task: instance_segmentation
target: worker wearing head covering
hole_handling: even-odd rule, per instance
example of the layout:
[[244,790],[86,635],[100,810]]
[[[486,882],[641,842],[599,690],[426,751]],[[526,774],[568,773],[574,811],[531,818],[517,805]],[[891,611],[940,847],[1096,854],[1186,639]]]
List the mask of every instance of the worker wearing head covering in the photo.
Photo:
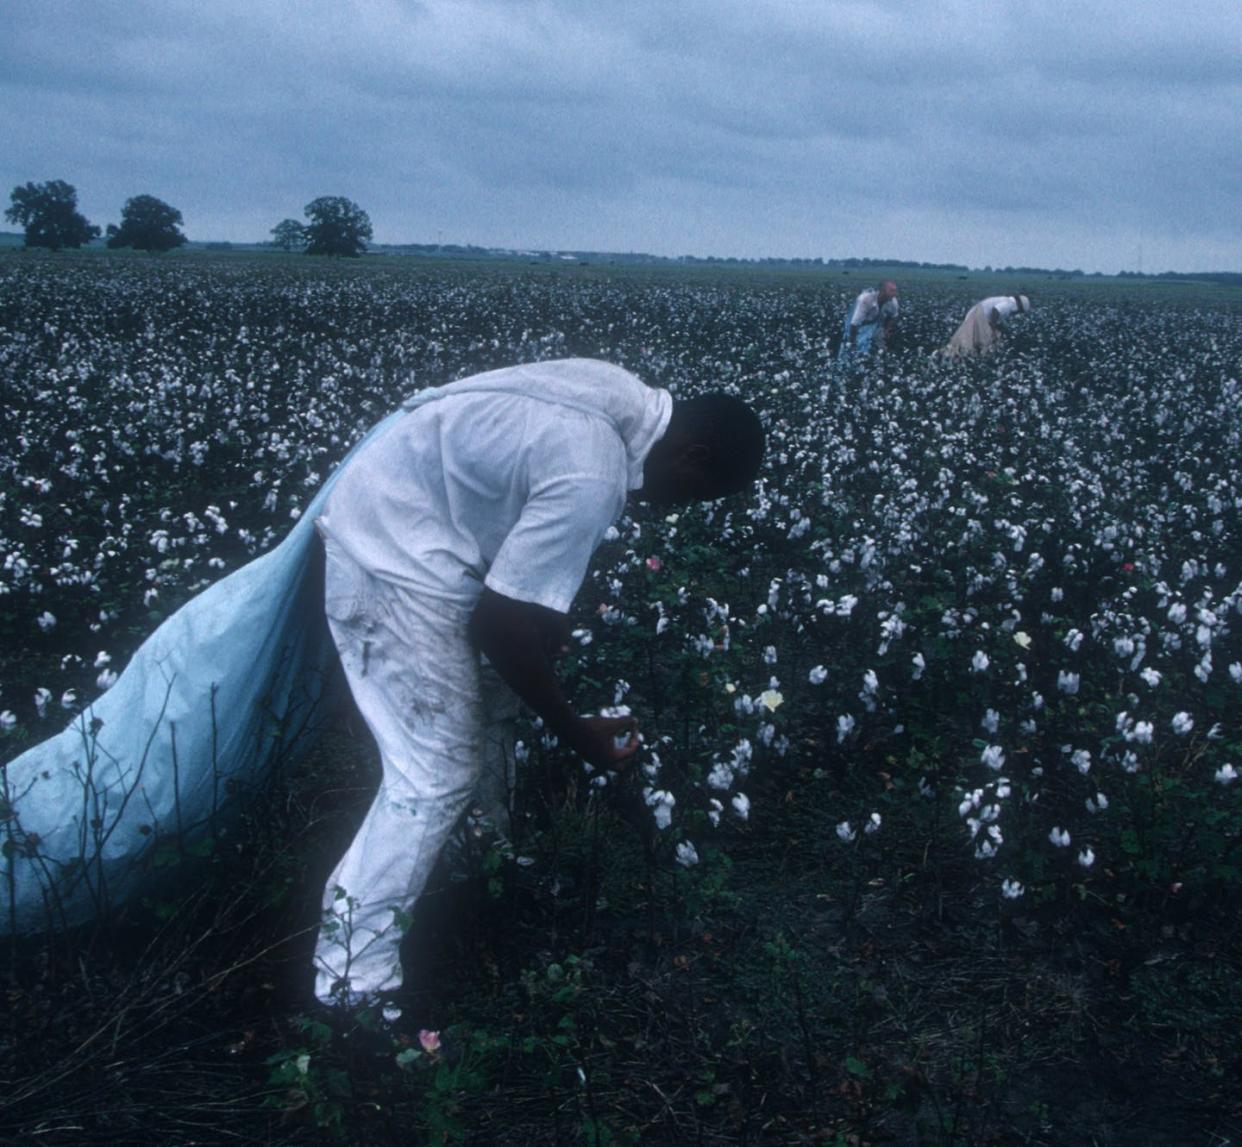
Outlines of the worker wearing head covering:
[[987,298],[972,306],[951,339],[938,353],[950,357],[956,357],[986,354],[994,348],[1004,336],[1006,320],[1016,314],[1028,314],[1031,307],[1029,298],[1024,293],[1007,296],[995,296]]

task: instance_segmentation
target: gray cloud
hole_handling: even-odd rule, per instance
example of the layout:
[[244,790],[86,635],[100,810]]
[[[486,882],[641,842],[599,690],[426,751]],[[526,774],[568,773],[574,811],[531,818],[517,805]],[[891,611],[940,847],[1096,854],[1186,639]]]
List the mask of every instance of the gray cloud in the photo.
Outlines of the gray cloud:
[[1229,6],[1081,3],[792,2],[507,0],[303,1],[9,0],[0,52],[0,190],[28,179],[66,178],[77,185],[86,214],[99,223],[115,219],[126,196],[149,191],[181,208],[194,238],[256,238],[319,194],[348,194],[370,211],[379,240],[466,242],[728,254],[881,255],[967,262],[1058,264],[1109,270],[1132,264],[1142,243],[1147,267],[1242,267],[1242,167],[1234,139],[1242,110],[1242,13]]

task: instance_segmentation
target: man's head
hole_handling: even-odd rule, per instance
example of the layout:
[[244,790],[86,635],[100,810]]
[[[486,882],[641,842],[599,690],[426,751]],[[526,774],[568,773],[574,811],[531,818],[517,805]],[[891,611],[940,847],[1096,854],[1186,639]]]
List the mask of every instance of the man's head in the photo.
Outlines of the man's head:
[[715,393],[675,402],[665,434],[652,447],[644,463],[643,485],[636,495],[654,504],[674,504],[700,500],[710,500],[745,490],[757,476],[763,457],[766,436],[757,415],[744,401],[726,394]]
[[896,283],[891,280],[882,280],[878,286],[878,303],[883,304],[892,299],[896,298],[898,294],[898,289]]

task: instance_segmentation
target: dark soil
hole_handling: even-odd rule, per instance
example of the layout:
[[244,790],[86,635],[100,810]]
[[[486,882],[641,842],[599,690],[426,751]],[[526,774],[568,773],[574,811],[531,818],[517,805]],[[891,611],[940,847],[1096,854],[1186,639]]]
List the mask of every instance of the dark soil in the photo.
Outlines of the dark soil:
[[[1157,903],[1120,916],[1050,904],[1008,914],[973,886],[975,868],[890,824],[867,851],[841,848],[829,814],[840,794],[793,771],[756,797],[753,821],[690,877],[649,865],[641,832],[571,792],[528,801],[530,867],[508,863],[456,884],[445,877],[421,901],[405,947],[404,1017],[396,1031],[379,1030],[369,1017],[335,1018],[312,1005],[310,965],[318,892],[375,783],[370,762],[345,740],[326,749],[249,816],[245,829],[202,870],[187,869],[182,895],[164,921],[140,905],[104,928],[14,948],[7,966],[0,1134],[4,1142],[50,1144],[385,1143],[556,1144],[870,1144],[1220,1147],[1242,1136],[1240,951],[1233,916],[1206,910],[1173,923]],[[439,1031],[441,1051],[421,1055],[419,1030]]]

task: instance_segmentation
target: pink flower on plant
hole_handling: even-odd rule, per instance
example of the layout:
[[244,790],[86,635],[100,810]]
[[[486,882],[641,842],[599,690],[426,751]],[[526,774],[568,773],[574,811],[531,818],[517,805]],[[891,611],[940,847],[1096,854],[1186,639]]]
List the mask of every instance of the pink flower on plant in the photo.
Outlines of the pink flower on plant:
[[441,1045],[440,1032],[426,1029],[421,1029],[418,1033],[418,1039],[423,1051],[430,1055],[434,1055],[439,1052]]
[[647,568],[653,572],[659,572],[662,567],[662,562],[658,556],[652,556],[645,560]]

